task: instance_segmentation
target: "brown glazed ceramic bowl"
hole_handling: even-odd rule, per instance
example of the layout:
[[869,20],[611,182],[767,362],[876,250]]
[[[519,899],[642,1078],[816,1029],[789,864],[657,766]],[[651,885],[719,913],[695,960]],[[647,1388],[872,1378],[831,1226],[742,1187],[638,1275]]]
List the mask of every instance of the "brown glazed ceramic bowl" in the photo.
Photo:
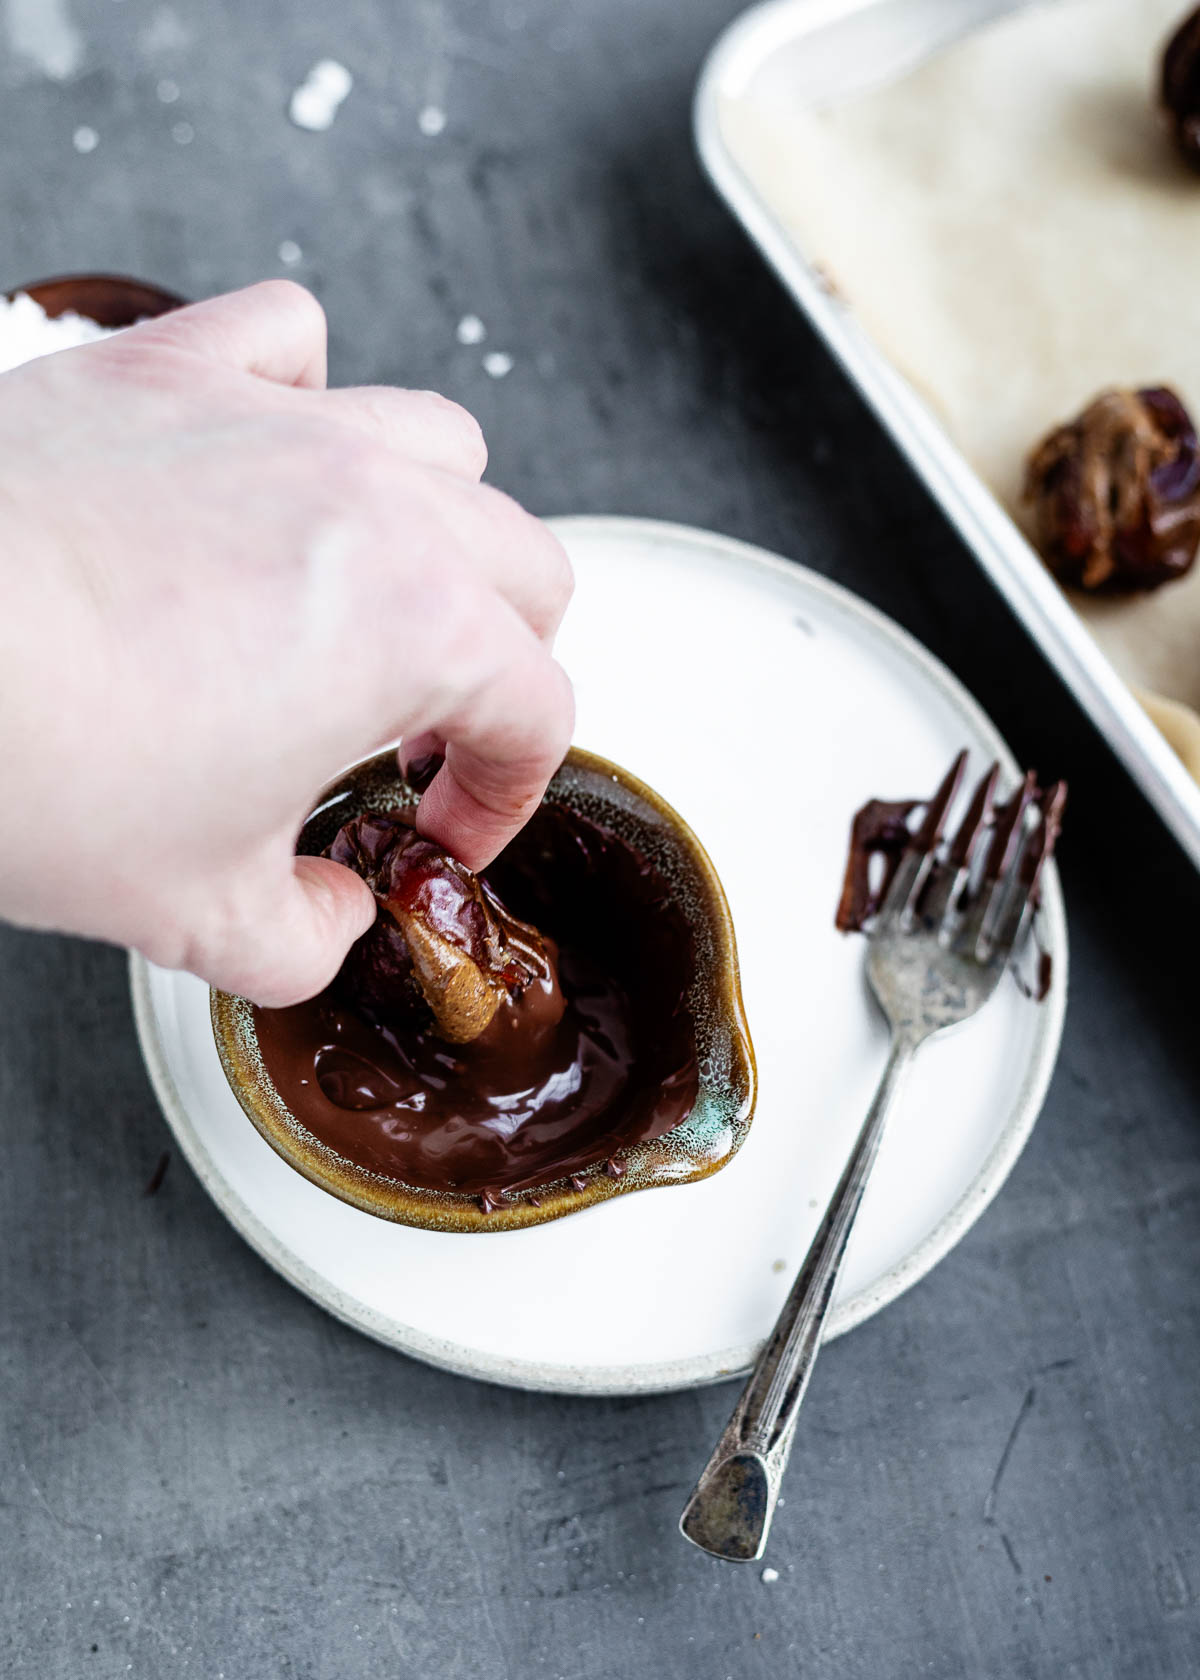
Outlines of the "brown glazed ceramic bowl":
[[[173,293],[132,278],[102,274],[76,274],[38,281],[15,289],[31,296],[51,318],[55,318],[72,311],[107,328],[124,328],[144,318],[155,317],[181,306],[184,300]],[[10,300],[16,293],[8,292]]]
[[[755,1064],[742,1003],[734,932],[725,894],[711,862],[689,827],[653,790],[608,760],[573,748],[551,784],[545,799],[606,825],[650,860],[667,880],[695,935],[695,977],[687,1001],[696,1037],[700,1078],[698,1098],[689,1117],[669,1132],[616,1153],[625,1173],[613,1178],[598,1163],[582,1175],[582,1189],[565,1179],[536,1188],[537,1207],[525,1195],[484,1214],[477,1196],[415,1187],[349,1162],[311,1134],[293,1115],[270,1080],[259,1052],[252,1008],[244,999],[213,991],[210,1008],[217,1047],[228,1081],[251,1122],[284,1160],[321,1188],[364,1211],[398,1223],[446,1232],[496,1232],[536,1225],[632,1191],[698,1180],[725,1166],[747,1136],[755,1100]],[[391,750],[356,766],[324,794],[304,826],[297,850],[310,854],[322,852],[345,821],[366,810],[386,810],[414,803],[417,796],[401,774]]]

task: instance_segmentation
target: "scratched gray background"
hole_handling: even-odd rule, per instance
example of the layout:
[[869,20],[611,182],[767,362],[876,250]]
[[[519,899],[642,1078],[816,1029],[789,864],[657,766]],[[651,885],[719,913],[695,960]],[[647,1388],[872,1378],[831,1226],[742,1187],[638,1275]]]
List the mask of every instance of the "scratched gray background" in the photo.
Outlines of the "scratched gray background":
[[[634,1402],[568,1402],[476,1386],[409,1363],[342,1328],[273,1276],[228,1228],[178,1159],[154,1198],[142,1192],[167,1139],[134,1048],[121,957],[107,950],[0,930],[0,1315],[0,1672],[35,1679],[202,1676],[209,1680],[550,1680],[1028,1676],[1038,1680],[1177,1679],[1200,1672],[1197,1421],[1200,1129],[1194,958],[1183,953],[1200,908],[1197,884],[754,257],[697,172],[688,135],[688,97],[705,48],[734,9],[729,0],[174,0],[0,0],[0,236],[5,284],[72,267],[121,268],[197,295],[279,270],[278,245],[292,239],[333,320],[334,376],[439,386],[475,408],[492,442],[492,477],[540,510],[645,513],[715,527],[801,557],[891,611],[966,676],[1023,756],[1077,787],[1064,867],[1074,938],[1074,993],[1062,1060],[1041,1125],[1000,1201],[926,1283],[826,1354],[815,1380],[771,1550],[779,1581],[703,1559],[674,1535],[677,1511],[734,1396],[730,1388]],[[357,85],[329,134],[299,133],[284,117],[288,91],[325,54],[351,66]],[[479,313],[515,368],[493,382],[453,330],[464,311]],[[416,113],[432,102],[449,116],[438,139],[421,135]],[[91,153],[73,148],[80,126],[99,136]]]

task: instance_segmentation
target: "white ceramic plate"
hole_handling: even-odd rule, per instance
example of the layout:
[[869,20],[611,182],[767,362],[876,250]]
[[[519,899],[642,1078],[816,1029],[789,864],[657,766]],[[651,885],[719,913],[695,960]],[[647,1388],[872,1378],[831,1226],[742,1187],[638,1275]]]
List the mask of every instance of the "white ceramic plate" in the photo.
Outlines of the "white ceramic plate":
[[[803,568],[716,535],[650,521],[579,518],[556,523],[576,567],[578,589],[558,646],[578,690],[578,742],[629,766],[674,804],[708,848],[731,899],[760,1079],[758,1111],[746,1145],[728,1168],[703,1183],[641,1192],[527,1232],[449,1236],[390,1225],[338,1202],[289,1169],[250,1125],[225,1082],[212,1039],[205,986],[133,960],[136,1024],[153,1083],[183,1152],[229,1220],[274,1268],[340,1318],[394,1347],[454,1371],[521,1387],[588,1394],[642,1393],[710,1382],[745,1370],[774,1318],[835,1184],[885,1058],[886,1033],[865,992],[863,941],[832,929],[851,813],[869,797],[931,793],[958,748],[969,744],[976,772],[995,757],[1014,773],[1012,756],[972,699],[916,642],[854,597]],[[1053,987],[1041,1006],[1027,999],[1011,978],[977,1019],[925,1048],[890,1126],[852,1241],[828,1333],[847,1331],[911,1286],[957,1242],[997,1192],[1035,1122],[1058,1048],[1066,994],[1066,936],[1059,886],[1053,870],[1045,883],[1042,937],[1053,958]]]

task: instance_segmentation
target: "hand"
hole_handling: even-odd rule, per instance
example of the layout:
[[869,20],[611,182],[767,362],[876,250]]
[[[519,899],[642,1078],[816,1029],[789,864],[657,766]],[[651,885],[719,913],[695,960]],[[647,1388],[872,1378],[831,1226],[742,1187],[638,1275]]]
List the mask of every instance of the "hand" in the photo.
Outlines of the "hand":
[[375,914],[372,894],[354,874],[329,860],[293,858],[295,835],[316,794],[345,764],[398,737],[445,746],[446,762],[420,805],[419,828],[473,869],[486,864],[530,816],[568,745],[574,716],[569,683],[549,650],[572,587],[567,559],[547,528],[479,481],[487,454],[475,421],[437,395],[389,389],[325,390],[325,319],[311,295],[289,282],[270,282],[141,325],[107,341],[54,355],[0,377],[0,915],[25,924],[114,940],[267,1005],[294,1002],[323,988]]

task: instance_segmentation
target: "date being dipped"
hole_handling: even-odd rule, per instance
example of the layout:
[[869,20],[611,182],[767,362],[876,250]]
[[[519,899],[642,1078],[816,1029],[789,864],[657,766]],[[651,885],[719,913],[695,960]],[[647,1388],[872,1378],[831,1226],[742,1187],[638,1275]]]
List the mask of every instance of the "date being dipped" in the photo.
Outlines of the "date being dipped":
[[255,1009],[258,1045],[272,1083],[297,1119],[318,1139],[361,1168],[422,1187],[476,1196],[485,1214],[519,1193],[596,1168],[620,1174],[620,1149],[662,1135],[690,1114],[700,1082],[695,1038],[685,1000],[695,969],[691,929],[652,864],[617,834],[577,812],[545,804],[500,858],[478,877],[414,831],[411,809],[361,814],[340,828],[326,854],[363,876],[377,898],[377,921],[352,949],[335,983],[313,1001],[282,1010]]

